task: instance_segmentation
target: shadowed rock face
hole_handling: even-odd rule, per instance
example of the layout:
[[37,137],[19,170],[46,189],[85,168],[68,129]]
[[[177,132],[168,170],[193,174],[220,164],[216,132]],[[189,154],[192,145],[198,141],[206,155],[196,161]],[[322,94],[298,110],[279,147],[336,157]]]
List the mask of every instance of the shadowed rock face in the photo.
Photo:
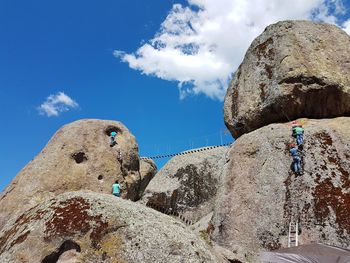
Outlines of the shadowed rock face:
[[336,26],[325,24],[318,24],[306,21],[282,21],[267,27],[263,33],[253,41],[247,52],[243,61],[236,73],[226,94],[224,106],[224,117],[226,125],[234,137],[238,137],[245,133],[275,122],[285,122],[289,119],[306,118],[329,118],[341,116],[350,116],[350,36]]
[[[116,179],[120,181],[122,189],[122,197],[134,200],[138,199],[141,180],[139,169],[138,147],[134,137],[122,123],[113,121],[93,120],[80,120],[62,127],[52,138],[38,156],[29,163],[13,180],[0,197],[0,228],[7,219],[9,214],[31,207],[61,193],[85,189],[101,193],[111,193],[111,186]],[[109,142],[109,133],[114,130],[118,132],[116,139],[117,145],[110,147]],[[121,150],[121,161],[117,158]]]
[[173,158],[159,171],[146,188],[144,195],[140,201],[146,205],[182,214],[188,219],[192,221],[196,221],[202,217],[213,211],[214,206],[218,190],[220,186],[221,182],[222,169],[225,162],[225,155],[227,151],[228,147],[221,147],[205,151],[201,151],[185,155],[177,156]]
[[82,263],[86,262],[103,263],[126,263],[143,262],[147,263],[160,262],[172,262],[176,263],[185,262],[220,262],[210,253],[211,249],[200,239],[186,229],[185,225],[174,220],[170,217],[138,204],[109,195],[96,193],[79,191],[62,194],[25,212],[18,217],[12,217],[0,232],[0,262],[39,262],[43,263],[62,262]]
[[224,187],[222,193],[219,197],[214,215],[212,237],[218,244],[227,248],[232,251],[237,251],[237,258],[245,262],[258,262],[257,256],[260,251],[267,250],[272,250],[287,246],[288,226],[291,220],[299,220],[301,231],[299,238],[301,245],[312,242],[318,242],[345,247],[350,247],[350,189],[350,117],[342,117],[333,119],[315,120],[301,119],[305,129],[305,139],[302,157],[304,174],[296,177],[290,168],[292,159],[289,155],[288,144],[294,141],[289,124],[272,124],[264,127],[242,136],[234,143],[229,152],[230,160],[225,167]]
[[157,168],[153,160],[149,159],[143,159],[145,160],[140,160],[140,166],[141,182],[139,192],[140,197],[141,197],[147,186],[152,179],[155,175],[157,171]]

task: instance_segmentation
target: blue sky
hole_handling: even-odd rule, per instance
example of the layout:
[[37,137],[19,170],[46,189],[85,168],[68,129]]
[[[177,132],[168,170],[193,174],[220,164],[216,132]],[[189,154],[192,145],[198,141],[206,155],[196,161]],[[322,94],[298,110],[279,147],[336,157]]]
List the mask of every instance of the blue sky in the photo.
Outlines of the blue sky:
[[[206,0],[175,1],[159,0],[146,1],[132,0],[76,1],[12,0],[1,0],[0,5],[0,115],[2,123],[0,133],[0,191],[4,188],[19,171],[38,154],[58,128],[67,123],[83,118],[113,119],[123,122],[137,138],[142,157],[179,151],[194,147],[221,143],[220,132],[225,129],[223,121],[223,98],[230,77],[239,64],[249,44],[268,24],[284,19],[315,19],[337,24],[350,32],[349,1],[339,1],[303,0],[281,5],[280,1]],[[224,134],[221,138],[225,143],[233,139]],[[60,102],[61,108],[55,108],[55,102]],[[49,99],[52,104],[43,104]],[[40,105],[47,105],[39,110]]]

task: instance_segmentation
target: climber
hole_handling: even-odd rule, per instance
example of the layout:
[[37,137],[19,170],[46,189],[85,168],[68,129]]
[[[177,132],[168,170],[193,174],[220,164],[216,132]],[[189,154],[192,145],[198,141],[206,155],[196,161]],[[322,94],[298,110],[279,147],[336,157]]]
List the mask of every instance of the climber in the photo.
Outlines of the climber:
[[293,137],[296,137],[296,142],[298,146],[302,145],[303,143],[303,138],[304,128],[303,130],[302,125],[295,121],[292,124]]
[[115,138],[117,134],[115,131],[112,131],[110,134],[110,147],[113,147],[116,143]]
[[116,182],[112,185],[112,191],[113,195],[119,197],[120,195],[120,186],[118,181],[114,181]]
[[122,156],[120,147],[118,147],[117,160],[120,162],[122,162]]
[[290,145],[290,152],[293,158],[293,161],[292,166],[295,173],[300,174],[301,172],[301,158],[299,154],[299,150],[295,143],[291,144]]

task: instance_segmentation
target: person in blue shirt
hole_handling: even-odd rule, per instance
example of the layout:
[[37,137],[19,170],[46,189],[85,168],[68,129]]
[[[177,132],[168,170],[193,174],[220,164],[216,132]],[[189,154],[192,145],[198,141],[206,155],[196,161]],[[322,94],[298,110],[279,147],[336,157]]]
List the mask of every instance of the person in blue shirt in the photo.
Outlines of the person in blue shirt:
[[113,195],[119,197],[120,195],[120,186],[118,181],[116,181],[112,186],[112,191]]
[[112,131],[110,134],[110,147],[113,147],[116,143],[115,138],[117,134],[115,131]]
[[300,174],[301,172],[301,158],[299,154],[299,150],[297,146],[295,144],[291,144],[290,147],[290,153],[293,158],[293,162],[292,165],[294,172]]

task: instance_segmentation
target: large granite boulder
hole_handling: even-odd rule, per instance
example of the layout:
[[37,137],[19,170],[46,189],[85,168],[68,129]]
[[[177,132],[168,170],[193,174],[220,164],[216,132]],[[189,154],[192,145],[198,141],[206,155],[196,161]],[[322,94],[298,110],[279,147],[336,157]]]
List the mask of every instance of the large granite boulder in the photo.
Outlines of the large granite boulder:
[[[139,198],[141,182],[138,148],[135,138],[121,122],[88,119],[74,122],[60,128],[36,158],[23,168],[4,191],[0,197],[0,228],[7,219],[9,214],[42,202],[61,193],[83,189],[103,193],[111,193],[111,187],[114,181],[119,180],[122,188],[122,197],[134,200]],[[109,140],[110,131],[117,131],[117,145],[110,147]]]
[[168,262],[177,263],[188,262],[199,263],[206,262],[211,263],[221,262],[211,252],[212,248],[186,228],[185,225],[167,216],[139,204],[110,195],[80,191],[65,193],[28,210],[19,216],[11,218],[0,232],[0,262],[16,262],[29,263],[36,262],[49,263],[53,262],[66,263],[129,263],[140,262],[147,263]]
[[148,185],[140,201],[149,206],[159,208],[164,211],[169,211],[176,214],[180,214],[188,220],[195,222],[204,216],[212,212],[215,205],[217,194],[221,184],[222,170],[225,163],[225,156],[229,147],[217,147],[207,150],[203,148],[186,151],[189,153],[176,156],[166,163],[151,181]]
[[155,163],[152,159],[141,159],[140,162],[140,170],[141,180],[139,192],[139,195],[142,196],[142,195],[149,183],[153,178],[157,172],[157,167]]
[[329,118],[341,116],[350,116],[350,36],[334,25],[313,23],[308,21],[282,21],[267,27],[264,32],[253,41],[246,53],[245,58],[235,74],[225,97],[224,110],[224,117],[226,125],[234,137],[275,122],[285,122],[289,119],[306,118]]
[[299,241],[302,245],[313,241],[350,248],[350,118],[342,117],[333,119],[315,120],[301,119],[305,129],[305,139],[302,154],[303,175],[297,176],[291,169],[292,158],[289,154],[289,144],[295,140],[291,135],[291,124],[272,124],[264,127],[242,136],[233,144],[229,152],[229,160],[225,168],[224,187],[218,200],[210,230],[213,241],[237,254],[237,258],[244,262],[258,262],[257,256],[260,251],[272,250],[287,246],[288,226],[291,221],[299,221],[300,230]]

